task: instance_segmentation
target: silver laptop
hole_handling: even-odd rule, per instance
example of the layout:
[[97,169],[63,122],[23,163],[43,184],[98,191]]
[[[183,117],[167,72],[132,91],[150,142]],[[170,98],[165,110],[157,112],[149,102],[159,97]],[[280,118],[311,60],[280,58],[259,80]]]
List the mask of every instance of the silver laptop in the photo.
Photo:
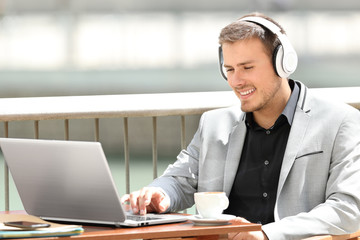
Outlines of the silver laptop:
[[186,221],[187,217],[174,214],[147,214],[146,216],[132,215],[124,210],[119,197],[104,153],[101,144],[97,142],[21,139],[0,138],[0,145],[6,162],[9,168],[25,210],[29,214],[37,216],[47,220],[70,222],[98,224],[108,224],[118,226],[128,226],[132,227]]

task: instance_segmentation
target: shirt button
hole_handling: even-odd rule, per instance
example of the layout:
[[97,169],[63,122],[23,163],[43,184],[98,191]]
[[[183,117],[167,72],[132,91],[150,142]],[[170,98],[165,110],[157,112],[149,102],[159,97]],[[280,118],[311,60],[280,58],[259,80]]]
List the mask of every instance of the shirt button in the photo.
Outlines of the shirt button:
[[266,134],[269,135],[271,133],[270,130],[266,130]]
[[265,192],[263,194],[264,199],[265,198],[269,195]]
[[265,160],[264,163],[265,165],[269,165],[269,161],[267,160]]

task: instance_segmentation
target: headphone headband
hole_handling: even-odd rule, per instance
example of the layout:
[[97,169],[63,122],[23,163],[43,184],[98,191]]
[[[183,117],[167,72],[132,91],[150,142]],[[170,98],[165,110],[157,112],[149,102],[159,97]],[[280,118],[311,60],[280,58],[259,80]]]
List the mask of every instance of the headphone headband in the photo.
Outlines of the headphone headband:
[[243,21],[252,22],[259,24],[265,27],[278,36],[282,34],[281,31],[280,27],[264,18],[255,16],[249,16],[251,17],[246,17],[239,19],[239,21]]

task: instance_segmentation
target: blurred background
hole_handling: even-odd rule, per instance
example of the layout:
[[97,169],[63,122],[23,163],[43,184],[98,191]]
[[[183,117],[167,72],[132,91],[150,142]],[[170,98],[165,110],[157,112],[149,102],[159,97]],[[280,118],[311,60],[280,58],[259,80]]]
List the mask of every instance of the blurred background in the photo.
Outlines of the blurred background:
[[5,0],[0,0],[0,97],[22,97],[109,94],[229,90],[226,82],[222,80],[218,70],[217,59],[218,35],[222,27],[248,12],[259,11],[269,15],[282,24],[299,55],[299,66],[293,78],[300,80],[312,87],[359,86],[360,64],[360,1],[356,0],[331,1],[325,0],[224,0],[220,1],[192,0],[172,1],[168,0]]
[[[360,0],[331,1],[327,0],[183,0],[179,1],[169,0],[0,0],[0,97],[26,97],[150,93],[231,90],[218,71],[218,36],[221,29],[229,23],[250,12],[259,11],[277,20],[285,29],[299,56],[299,65],[292,78],[300,80],[310,87],[327,87],[360,86]],[[134,118],[129,120],[131,168],[131,190],[136,190],[151,181],[152,148],[152,118],[141,119]],[[124,193],[123,123],[121,119],[100,119],[100,138],[119,187],[119,195]],[[158,118],[159,175],[180,151],[180,119],[176,117]],[[70,140],[94,140],[94,120],[70,120]],[[40,138],[64,139],[64,123],[60,120],[40,121]],[[33,121],[11,122],[9,129],[9,137],[34,138]],[[186,116],[186,139],[189,143],[197,127],[199,116]],[[11,209],[21,209],[22,207],[16,192],[11,191]],[[4,136],[4,130],[0,127],[0,136]],[[0,164],[1,173],[4,165]]]

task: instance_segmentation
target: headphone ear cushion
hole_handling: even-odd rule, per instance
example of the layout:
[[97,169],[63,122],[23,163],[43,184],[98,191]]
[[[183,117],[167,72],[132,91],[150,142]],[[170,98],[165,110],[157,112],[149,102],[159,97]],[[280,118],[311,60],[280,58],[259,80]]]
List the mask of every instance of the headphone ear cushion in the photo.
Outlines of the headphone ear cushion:
[[282,45],[280,43],[275,49],[273,55],[273,65],[276,73],[279,77],[283,78],[287,78],[289,75],[284,70],[283,66],[284,50]]

